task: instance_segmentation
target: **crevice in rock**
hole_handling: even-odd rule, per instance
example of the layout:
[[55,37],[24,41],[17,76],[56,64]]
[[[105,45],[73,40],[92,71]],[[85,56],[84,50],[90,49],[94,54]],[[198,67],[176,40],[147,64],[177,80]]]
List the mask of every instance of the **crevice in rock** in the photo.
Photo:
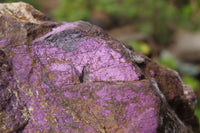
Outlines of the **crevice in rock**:
[[103,128],[105,132],[106,133],[107,133],[106,128],[104,125]]
[[79,77],[80,84],[81,83],[83,83],[83,75],[82,73]]
[[22,132],[28,124],[29,120],[26,122],[20,127],[16,130],[16,133],[22,133]]
[[57,88],[51,83],[50,82],[46,76],[44,71],[42,71],[41,74],[42,80],[48,87],[54,89],[52,88]]
[[142,74],[139,78],[139,80],[147,79],[144,77],[146,76]]
[[89,81],[89,76],[87,70],[88,63],[85,67],[84,65],[83,68],[81,75],[80,74],[79,79],[80,83],[89,82],[90,80]]

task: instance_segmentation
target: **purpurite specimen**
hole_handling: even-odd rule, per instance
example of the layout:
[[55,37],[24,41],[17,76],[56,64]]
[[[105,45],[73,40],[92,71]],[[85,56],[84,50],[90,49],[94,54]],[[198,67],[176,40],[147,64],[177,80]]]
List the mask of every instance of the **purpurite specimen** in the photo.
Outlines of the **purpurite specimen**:
[[31,6],[21,2],[20,3],[0,4],[0,105],[0,132],[21,132],[25,133],[34,132],[70,132],[74,133],[87,132],[93,133],[97,132],[112,133],[153,133],[157,132],[176,133],[191,133],[199,131],[198,120],[194,114],[194,110],[196,105],[196,97],[192,89],[183,84],[177,73],[164,67],[158,65],[142,54],[132,49],[128,45],[114,39],[105,33],[101,28],[86,22],[80,21],[71,23],[63,22],[54,22]]

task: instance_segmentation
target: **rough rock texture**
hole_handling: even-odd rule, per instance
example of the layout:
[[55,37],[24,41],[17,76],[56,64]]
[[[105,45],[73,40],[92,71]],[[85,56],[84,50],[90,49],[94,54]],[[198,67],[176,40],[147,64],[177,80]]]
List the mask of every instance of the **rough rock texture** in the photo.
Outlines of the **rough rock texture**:
[[[25,133],[34,132],[78,132],[102,132],[131,133],[135,132],[148,133],[162,132],[169,133],[191,133],[199,131],[197,116],[193,115],[196,104],[196,97],[193,91],[188,86],[184,85],[176,72],[160,66],[152,61],[141,53],[131,49],[129,45],[125,44],[114,39],[108,35],[100,28],[94,25],[81,21],[71,23],[63,22],[58,23],[49,20],[43,14],[24,3],[15,3],[11,4],[0,4],[0,99],[0,132],[21,132]],[[18,11],[18,7],[23,8]]]

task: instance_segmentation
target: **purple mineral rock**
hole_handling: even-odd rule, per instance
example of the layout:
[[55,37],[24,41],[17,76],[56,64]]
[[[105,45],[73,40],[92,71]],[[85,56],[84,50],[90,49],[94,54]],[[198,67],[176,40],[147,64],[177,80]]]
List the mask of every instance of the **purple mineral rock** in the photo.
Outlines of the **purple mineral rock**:
[[198,121],[194,113],[196,102],[196,97],[193,91],[187,86],[183,84],[177,73],[173,71],[158,65],[142,54],[129,48],[127,45],[114,39],[108,35],[100,28],[87,22],[79,21],[71,23],[65,22],[54,22],[28,4],[20,3],[0,4],[0,105],[0,132],[20,132],[24,133],[35,132],[56,132],[71,133],[88,132],[93,133],[97,132],[112,133],[154,133],[158,132],[175,133],[199,132]]

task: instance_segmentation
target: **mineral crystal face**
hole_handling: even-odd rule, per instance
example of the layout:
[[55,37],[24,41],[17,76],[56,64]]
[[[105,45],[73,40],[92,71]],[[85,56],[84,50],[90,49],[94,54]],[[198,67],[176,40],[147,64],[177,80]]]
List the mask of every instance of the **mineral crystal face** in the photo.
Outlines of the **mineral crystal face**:
[[[1,74],[0,79],[0,132],[83,132],[116,132],[120,133],[135,132],[147,133],[164,132],[198,132],[198,122],[194,114],[196,99],[194,92],[188,87],[183,84],[177,73],[158,65],[142,54],[129,48],[127,45],[114,39],[108,35],[100,28],[87,22],[79,21],[71,23],[65,22],[58,22],[49,21],[43,14],[38,11],[34,10],[31,6],[24,3],[14,3],[10,4],[0,4],[0,8],[4,8],[4,12],[0,12],[0,70]],[[17,18],[18,15],[16,7],[26,7],[22,18]],[[13,14],[9,15],[6,9],[14,6]]]

